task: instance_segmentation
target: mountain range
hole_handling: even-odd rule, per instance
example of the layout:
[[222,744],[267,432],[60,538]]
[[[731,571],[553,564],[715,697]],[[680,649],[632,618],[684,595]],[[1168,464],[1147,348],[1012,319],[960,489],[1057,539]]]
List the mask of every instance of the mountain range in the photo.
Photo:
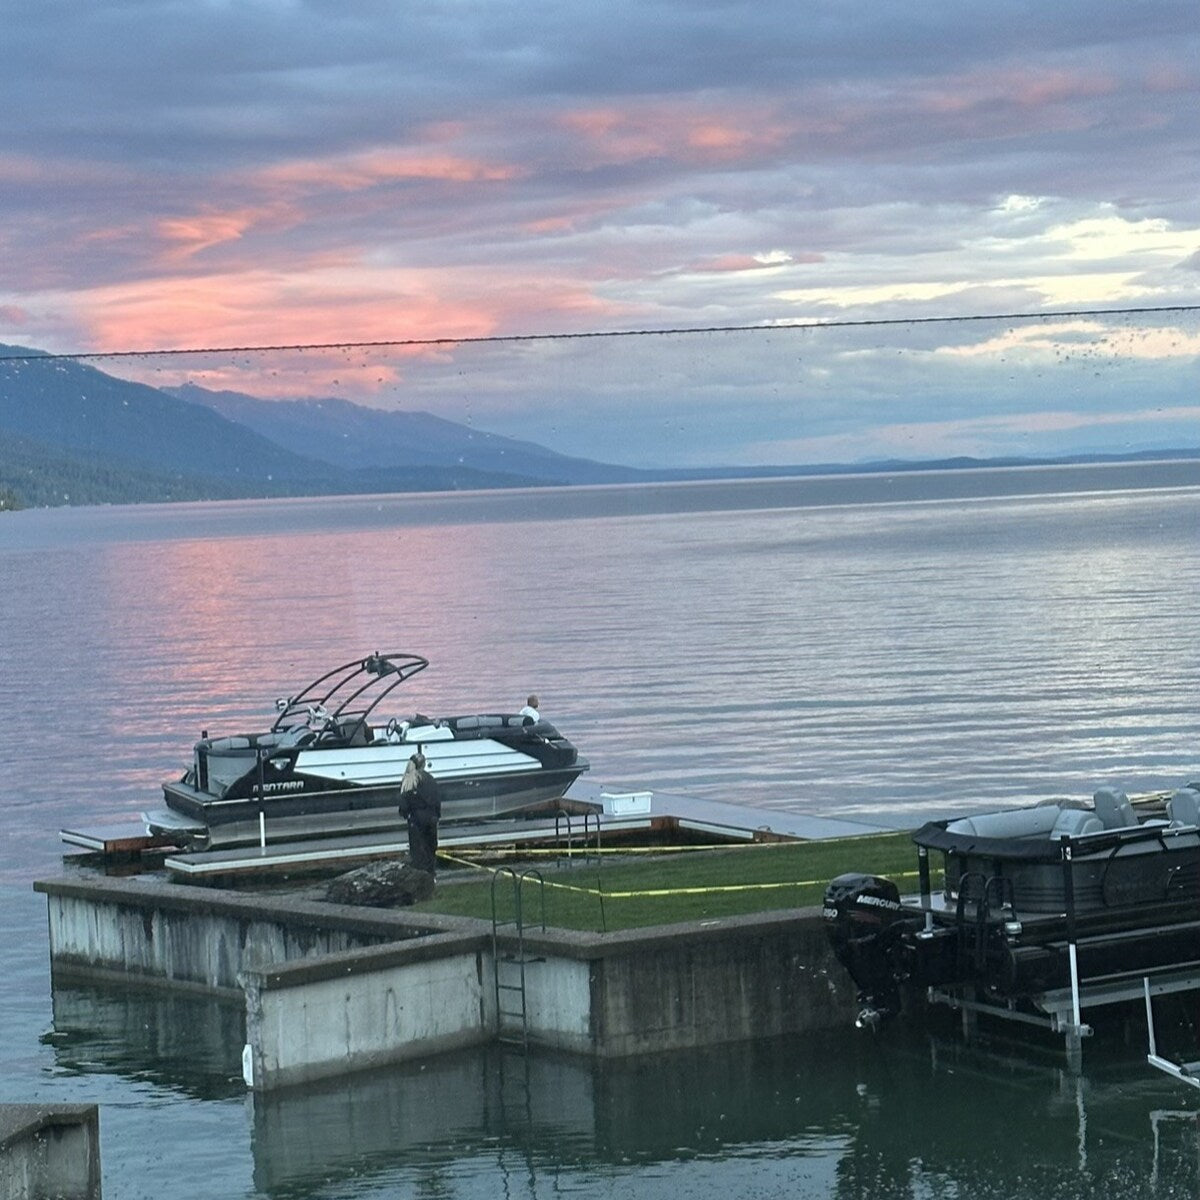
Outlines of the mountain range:
[[598,483],[631,482],[647,477],[645,471],[561,455],[537,444],[481,431],[422,412],[376,410],[335,398],[283,401],[267,401],[232,391],[212,392],[191,384],[163,390],[180,400],[203,406],[303,457],[322,461],[348,471],[391,469],[444,468],[449,464],[490,474],[503,473],[536,483]]
[[653,477],[635,469],[564,456],[536,444],[478,431],[422,412],[381,412],[336,399],[267,402],[233,392],[213,392],[191,385],[165,390],[119,378],[82,363],[0,344],[0,507],[35,506],[294,495],[450,490],[624,482]]
[[932,461],[646,470],[563,455],[534,443],[481,431],[422,412],[371,409],[336,398],[267,401],[231,391],[210,391],[192,384],[163,389],[125,380],[79,362],[0,343],[0,508],[304,495],[436,491],[926,469],[1200,456],[1199,450],[1045,459],[953,459]]

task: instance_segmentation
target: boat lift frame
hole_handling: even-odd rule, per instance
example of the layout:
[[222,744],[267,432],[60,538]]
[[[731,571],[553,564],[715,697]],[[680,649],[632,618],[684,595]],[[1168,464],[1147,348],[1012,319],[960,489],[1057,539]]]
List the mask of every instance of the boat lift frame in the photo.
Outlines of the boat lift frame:
[[1158,1052],[1152,1001],[1152,985],[1149,977],[1144,977],[1143,982],[1144,997],[1148,1036],[1148,1046],[1147,1061],[1149,1065],[1169,1075],[1194,1088],[1200,1089],[1200,1061],[1176,1062],[1161,1056]]
[[[980,1014],[1031,1025],[1065,1035],[1068,1060],[1078,1065],[1082,1040],[1093,1033],[1092,1026],[1082,1020],[1083,1009],[1144,999],[1149,1037],[1148,1063],[1200,1090],[1200,1061],[1179,1064],[1158,1055],[1151,997],[1200,989],[1200,958],[1160,968],[1085,978],[1080,975],[1078,959],[1078,939],[1073,876],[1073,838],[1065,834],[1061,837],[1069,985],[1028,998],[1037,1012],[1022,1011],[1013,999],[1003,1002],[979,999],[976,983],[926,988],[928,1002],[946,1005],[963,1013],[965,1028],[970,1017]],[[919,901],[925,913],[925,929],[916,936],[931,936],[934,926],[932,891],[928,848],[918,846]],[[977,903],[986,903],[987,887]]]

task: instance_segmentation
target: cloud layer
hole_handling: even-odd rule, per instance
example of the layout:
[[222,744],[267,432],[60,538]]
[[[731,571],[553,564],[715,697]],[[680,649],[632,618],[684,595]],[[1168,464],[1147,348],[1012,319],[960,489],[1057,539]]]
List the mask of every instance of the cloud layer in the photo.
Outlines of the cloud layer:
[[[935,4],[629,3],[586,6],[278,0],[179,0],[88,6],[19,2],[6,17],[6,71],[0,78],[0,339],[60,351],[494,336],[505,334],[858,320],[1181,304],[1200,302],[1200,193],[1197,188],[1200,33],[1193,3]],[[799,335],[715,337],[705,343],[457,350],[317,363],[313,356],[186,364],[192,375],[249,390],[340,394],[473,419],[574,452],[631,461],[787,461],[798,456],[859,457],[906,444],[1001,448],[1035,392],[1038,412],[1065,389],[1036,342],[1016,332],[914,327],[886,333],[803,335],[804,369],[794,370]],[[1180,399],[1195,363],[1195,315],[1138,328],[1137,353],[1116,354],[1121,325],[1063,331],[1105,362],[1100,375],[1070,366],[1073,419],[1027,427],[1029,445],[1073,445],[1123,390],[1149,385],[1164,403],[1126,396],[1131,421],[1095,421],[1099,444],[1198,434]],[[972,412],[948,414],[937,398],[970,387]],[[891,394],[886,415],[863,398]]]

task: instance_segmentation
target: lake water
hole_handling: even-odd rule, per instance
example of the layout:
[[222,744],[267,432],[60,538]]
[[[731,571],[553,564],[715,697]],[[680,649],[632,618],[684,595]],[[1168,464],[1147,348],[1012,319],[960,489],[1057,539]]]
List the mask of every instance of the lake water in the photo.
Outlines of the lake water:
[[240,1014],[217,1004],[110,989],[50,989],[43,904],[30,882],[61,869],[60,826],[132,823],[183,764],[200,729],[256,724],[279,696],[330,666],[376,649],[417,651],[432,660],[401,706],[429,711],[518,708],[529,690],[593,763],[592,778],[613,788],[644,788],[906,827],[928,816],[1116,786],[1146,792],[1200,777],[1200,463],[1180,463],[418,497],[380,497],[28,512],[0,516],[0,1014],[0,1100],[101,1102],[105,1196],[548,1196],[1047,1197],[1196,1195],[1198,1096],[1143,1066],[1141,1044],[1088,1044],[1083,1077],[1068,1076],[1055,1053],[964,1048],[952,1030],[908,1031],[880,1043],[840,1031],[814,1043],[760,1045],[602,1067],[537,1055],[528,1066],[478,1053],[254,1101],[240,1086]]

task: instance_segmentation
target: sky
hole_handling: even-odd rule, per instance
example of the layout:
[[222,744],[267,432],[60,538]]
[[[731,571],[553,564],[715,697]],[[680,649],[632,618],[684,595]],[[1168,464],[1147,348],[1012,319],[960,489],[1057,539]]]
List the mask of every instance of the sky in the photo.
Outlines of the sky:
[[[816,2],[664,0],[509,5],[481,0],[4,0],[0,110],[0,341],[62,354],[401,341],[407,346],[90,360],[118,374],[289,398],[334,395],[378,406],[425,410],[572,454],[634,465],[779,464],[967,454],[1040,454],[1200,446],[1200,276],[1200,22],[1194,0]],[[505,337],[708,329],[729,332],[501,341]]]

